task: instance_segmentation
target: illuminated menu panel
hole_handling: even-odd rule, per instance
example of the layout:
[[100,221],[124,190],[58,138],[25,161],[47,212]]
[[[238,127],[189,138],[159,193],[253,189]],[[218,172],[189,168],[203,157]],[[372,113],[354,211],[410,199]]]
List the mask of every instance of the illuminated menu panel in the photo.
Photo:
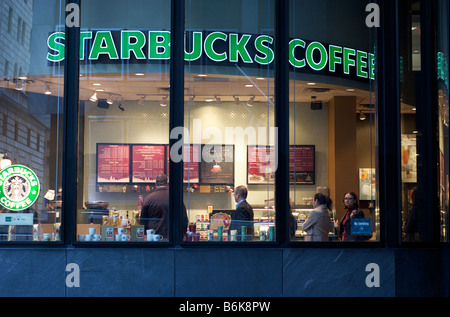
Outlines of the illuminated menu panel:
[[165,160],[165,145],[132,145],[132,183],[152,183],[156,181],[156,176],[165,172],[165,168],[164,164]]
[[230,145],[203,145],[202,150],[202,158],[201,167],[200,184],[234,185],[234,146]]
[[[200,155],[200,145],[183,145],[183,179],[184,183],[199,183],[200,163],[201,158]],[[167,175],[169,178],[170,151],[168,145],[167,148]]]
[[[273,184],[274,182],[277,163],[275,149],[273,146],[248,146],[247,159],[247,184]],[[290,147],[289,152],[289,171],[290,183],[303,184],[315,184],[315,145],[295,145]]]
[[121,144],[97,144],[97,183],[128,183],[130,180],[130,146]]
[[306,184],[311,185],[315,184],[315,145],[295,145],[290,147],[289,158],[289,171],[290,183],[302,184]]
[[276,166],[275,149],[273,146],[248,146],[247,159],[247,184],[265,184],[269,183],[274,184]]

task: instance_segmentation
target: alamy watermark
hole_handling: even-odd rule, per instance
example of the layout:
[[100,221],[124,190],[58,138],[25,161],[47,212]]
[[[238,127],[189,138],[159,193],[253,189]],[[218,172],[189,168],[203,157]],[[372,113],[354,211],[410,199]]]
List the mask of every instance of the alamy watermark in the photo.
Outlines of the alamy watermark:
[[66,275],[66,279],[65,281],[66,287],[70,288],[75,287],[80,287],[80,269],[78,264],[74,263],[68,263],[66,266],[66,272],[70,272]]
[[[278,132],[278,127],[249,127],[245,128],[239,127],[226,127],[222,130],[216,127],[210,127],[202,128],[200,119],[194,119],[191,129],[184,127],[176,127],[171,130],[169,138],[177,140],[170,149],[170,157],[171,161],[177,163],[181,161],[189,162],[192,159],[188,155],[183,155],[182,147],[186,145],[186,140],[192,140],[192,144],[203,144],[200,155],[192,158],[193,162],[209,162],[233,162],[247,164],[247,158],[249,163],[259,163],[261,173],[275,172],[278,166],[277,145]],[[225,148],[234,146],[239,149],[244,148],[246,144],[253,146],[258,150],[254,156],[248,158],[244,156],[239,155],[235,157],[231,156],[223,155],[223,146]],[[205,144],[204,140],[209,140]]]
[[66,17],[66,26],[69,27],[80,27],[80,9],[78,4],[72,3],[70,3],[66,5],[66,10],[64,11],[69,12]]
[[380,269],[378,264],[374,263],[370,263],[366,265],[365,270],[366,272],[370,272],[366,277],[365,282],[366,286],[370,288],[375,287],[380,287]]
[[366,12],[370,12],[367,16],[365,22],[367,27],[371,28],[374,27],[380,27],[380,9],[378,4],[374,3],[368,3],[366,6],[365,10]]

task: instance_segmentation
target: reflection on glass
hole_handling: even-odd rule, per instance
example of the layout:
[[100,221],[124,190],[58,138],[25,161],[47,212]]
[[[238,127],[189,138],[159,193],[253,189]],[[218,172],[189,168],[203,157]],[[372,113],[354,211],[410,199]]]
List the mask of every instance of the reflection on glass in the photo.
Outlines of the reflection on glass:
[[[373,89],[375,78],[375,63],[373,30],[365,27],[365,2],[357,3],[353,1],[330,1],[324,0],[311,2],[292,0],[290,4],[291,19],[289,52],[290,60],[290,158],[289,171],[291,211],[291,241],[361,241],[378,239],[378,212],[376,208],[377,194],[375,143],[376,144],[376,104]],[[345,204],[344,197],[350,193],[354,194],[355,203],[350,206]],[[342,24],[343,15],[355,17]],[[327,208],[325,196],[333,202]],[[337,12],[332,16],[328,12]]]
[[78,186],[79,190],[76,233],[79,242],[97,241],[106,242],[151,242],[160,243],[169,239],[168,210],[169,206],[167,184],[161,180],[167,178],[169,167],[169,85],[170,23],[170,2],[150,1],[109,1],[108,15],[96,9],[104,3],[99,0],[83,2],[81,22],[79,96],[80,103],[79,126],[79,165]]
[[276,167],[274,115],[273,83],[274,51],[273,1],[215,1],[195,0],[186,2],[185,95],[185,126],[189,132],[189,137],[185,139],[185,148],[198,148],[197,160],[185,162],[185,184],[184,201],[188,210],[189,226],[184,241],[230,242],[275,241],[274,174]]
[[420,6],[419,1],[411,1],[408,5],[412,11],[408,13],[401,14],[406,22],[401,31],[407,36],[402,36],[400,40],[402,48],[401,55],[401,144],[400,152],[401,164],[402,198],[402,240],[408,242],[421,240],[419,232],[420,213],[418,210],[418,202],[421,198],[418,192],[420,182],[418,178],[417,170],[418,166],[417,161],[419,153],[417,149],[418,141],[417,119],[416,115],[417,107],[421,107],[417,102],[417,96],[415,92],[415,72],[420,72],[421,68],[420,61],[421,60],[420,47],[421,40],[420,33]]
[[61,195],[62,119],[63,67],[60,63],[49,64],[47,58],[47,35],[65,28],[59,23],[64,14],[64,8],[60,7],[60,1],[48,1],[37,0],[33,1],[1,1],[0,32],[1,41],[0,52],[0,175],[0,242],[61,242],[60,230],[61,222]]
[[443,242],[449,242],[449,195],[450,191],[449,182],[449,129],[449,77],[448,73],[449,69],[449,29],[448,31],[449,19],[448,15],[449,9],[449,1],[439,0],[437,3],[437,11],[439,14],[436,20],[437,28],[437,43],[438,48],[437,59],[437,81],[438,87],[437,91],[438,109],[438,125],[439,171],[439,194],[440,216],[440,240]]

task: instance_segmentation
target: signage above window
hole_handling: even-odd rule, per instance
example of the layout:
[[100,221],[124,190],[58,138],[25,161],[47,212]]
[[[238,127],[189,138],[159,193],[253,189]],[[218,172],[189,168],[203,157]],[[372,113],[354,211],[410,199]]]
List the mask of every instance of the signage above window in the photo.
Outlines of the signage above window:
[[[130,63],[164,63],[170,59],[170,31],[160,30],[92,30],[80,32],[80,63],[96,64],[94,63],[110,64],[121,63],[126,60]],[[268,35],[260,35],[213,31],[186,32],[184,59],[192,63],[205,65],[213,63],[228,66],[262,67],[273,64],[275,58],[274,45],[275,39]],[[289,41],[289,59],[291,70],[308,73],[318,73],[330,76],[337,76],[355,80],[364,81],[375,79],[375,56],[371,53],[353,48],[321,43],[317,41],[308,41],[296,38]],[[64,61],[65,50],[65,32],[56,32],[49,35],[47,42],[48,48],[47,59],[50,65]]]

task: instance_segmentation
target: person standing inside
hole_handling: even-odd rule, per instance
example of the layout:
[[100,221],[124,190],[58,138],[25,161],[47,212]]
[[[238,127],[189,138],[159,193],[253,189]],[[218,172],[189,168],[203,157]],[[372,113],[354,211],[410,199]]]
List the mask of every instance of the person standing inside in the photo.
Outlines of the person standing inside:
[[231,223],[229,228],[229,232],[236,229],[239,237],[241,234],[242,226],[246,226],[246,236],[253,236],[253,225],[254,215],[253,210],[250,204],[246,200],[248,192],[247,188],[242,185],[235,188],[234,194],[234,198],[236,203],[236,209],[231,218]]
[[[168,180],[166,174],[161,174],[156,177],[156,189],[146,197],[143,203],[140,219],[140,223],[145,226],[145,230],[150,229],[154,229],[156,234],[160,234],[164,238],[168,238],[169,228],[168,216],[169,210],[169,199]],[[183,202],[183,234],[185,234],[187,230],[188,222],[187,214],[185,206]]]
[[362,210],[359,210],[358,200],[356,194],[352,192],[349,192],[344,195],[344,206],[346,211],[340,222],[337,220],[335,220],[334,225],[338,230],[342,241],[353,241],[357,240],[357,236],[353,236],[351,231],[352,223],[352,218],[364,218],[364,214]]
[[321,193],[317,193],[314,197],[313,204],[314,209],[309,213],[308,217],[303,225],[303,229],[307,234],[304,241],[329,241],[330,221],[329,210],[331,207],[332,202],[329,197]]

